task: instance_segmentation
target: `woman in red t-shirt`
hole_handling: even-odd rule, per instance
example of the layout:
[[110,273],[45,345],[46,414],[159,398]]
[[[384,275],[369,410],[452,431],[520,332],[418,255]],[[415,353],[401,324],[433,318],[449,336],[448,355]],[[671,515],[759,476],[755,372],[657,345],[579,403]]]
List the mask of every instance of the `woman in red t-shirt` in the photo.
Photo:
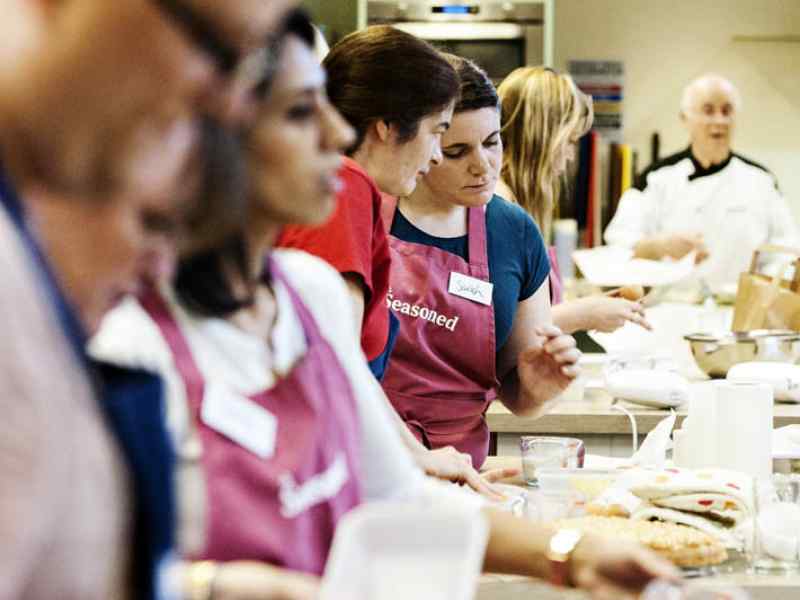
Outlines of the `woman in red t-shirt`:
[[[333,48],[324,61],[327,74],[327,92],[331,101],[356,130],[356,141],[349,150],[339,174],[342,184],[334,214],[327,223],[319,227],[288,226],[278,240],[278,246],[299,248],[325,259],[343,275],[353,298],[362,346],[373,373],[380,379],[386,366],[397,329],[397,319],[391,316],[386,304],[390,264],[387,234],[380,215],[381,195],[406,196],[414,190],[419,179],[441,160],[441,136],[449,126],[460,83],[457,73],[435,48],[414,36],[388,26],[375,26],[349,35]],[[463,481],[482,492],[492,495],[491,490],[472,468],[470,458],[449,447],[431,453],[418,443],[398,417],[398,426],[421,467],[431,475]],[[489,479],[510,474],[502,470],[488,475]]]
[[389,255],[387,238],[380,216],[381,193],[397,196],[407,195],[413,191],[420,176],[441,161],[440,138],[448,128],[459,87],[457,74],[432,46],[415,37],[390,27],[373,27],[348,36],[332,49],[323,63],[328,73],[327,91],[332,102],[357,130],[357,140],[349,151],[339,175],[343,185],[334,214],[326,224],[316,228],[288,227],[282,234],[278,245],[303,249],[328,261],[345,277],[354,300],[363,350],[377,379],[382,377],[391,348],[397,322],[391,324],[385,301],[389,284]]

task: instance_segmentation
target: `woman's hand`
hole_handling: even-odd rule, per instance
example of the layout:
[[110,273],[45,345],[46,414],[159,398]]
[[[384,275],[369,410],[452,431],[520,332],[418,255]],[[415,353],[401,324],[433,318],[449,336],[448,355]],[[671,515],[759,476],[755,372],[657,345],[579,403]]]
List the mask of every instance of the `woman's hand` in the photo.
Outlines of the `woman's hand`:
[[557,327],[550,325],[535,329],[536,338],[535,343],[521,352],[518,359],[517,373],[522,388],[527,395],[535,396],[539,405],[554,398],[564,391],[580,373],[577,363],[581,355],[572,336],[565,334]]
[[600,600],[634,599],[651,580],[658,578],[673,580],[679,579],[679,573],[671,563],[639,545],[614,539],[613,540],[587,534],[580,541],[574,551],[570,560],[570,575],[573,585],[590,593],[593,598]]
[[495,489],[491,484],[501,479],[514,476],[519,474],[519,469],[499,469],[480,474],[473,467],[470,455],[461,453],[451,446],[427,451],[417,453],[415,458],[418,465],[430,476],[460,484],[465,484],[488,499],[494,501],[501,501],[506,498],[501,492]]
[[213,597],[217,600],[316,600],[319,592],[319,580],[315,577],[306,574],[275,567],[270,565],[253,561],[233,561],[235,562],[219,563],[218,570],[213,585]]
[[612,332],[622,327],[628,320],[648,330],[652,330],[652,326],[646,319],[643,306],[638,302],[634,302],[620,298],[604,296],[590,296],[567,303],[575,306],[570,309],[581,312],[578,316],[584,330],[596,330],[602,332]]

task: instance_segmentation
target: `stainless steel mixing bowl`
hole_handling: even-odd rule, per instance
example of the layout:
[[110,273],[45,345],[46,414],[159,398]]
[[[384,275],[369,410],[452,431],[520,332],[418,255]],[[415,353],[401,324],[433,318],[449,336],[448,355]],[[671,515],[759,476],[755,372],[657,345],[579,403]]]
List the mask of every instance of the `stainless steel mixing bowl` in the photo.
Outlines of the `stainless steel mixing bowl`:
[[748,332],[726,332],[718,334],[704,333],[689,334],[684,337],[690,344],[692,354],[699,368],[712,378],[724,378],[731,367],[742,362],[757,361],[783,362],[797,364],[800,360],[800,332],[785,330],[755,330]]

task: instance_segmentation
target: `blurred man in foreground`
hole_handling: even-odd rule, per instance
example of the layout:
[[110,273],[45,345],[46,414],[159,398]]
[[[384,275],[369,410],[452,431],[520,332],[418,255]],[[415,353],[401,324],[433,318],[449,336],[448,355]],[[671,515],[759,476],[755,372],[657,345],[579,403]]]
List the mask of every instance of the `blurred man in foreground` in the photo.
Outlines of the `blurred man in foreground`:
[[95,364],[86,356],[85,341],[106,310],[161,258],[152,233],[181,224],[187,175],[198,166],[201,118],[211,115],[233,126],[249,118],[254,69],[247,64],[265,60],[259,49],[292,0],[113,0],[9,0],[1,27],[6,44],[0,54],[0,268],[5,280],[0,292],[0,357],[0,579],[0,598],[103,600],[111,598],[154,598],[164,593],[166,567],[172,542],[171,455],[163,427],[159,381],[149,375]]

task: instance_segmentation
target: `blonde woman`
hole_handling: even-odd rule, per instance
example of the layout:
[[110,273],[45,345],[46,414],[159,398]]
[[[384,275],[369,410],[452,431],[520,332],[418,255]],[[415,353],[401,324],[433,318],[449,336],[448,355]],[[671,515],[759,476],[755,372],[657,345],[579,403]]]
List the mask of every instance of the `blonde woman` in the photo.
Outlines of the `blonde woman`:
[[[503,161],[497,193],[518,204],[534,217],[547,241],[553,216],[557,210],[565,171],[569,162],[573,160],[575,143],[591,128],[593,117],[591,98],[579,91],[570,77],[545,67],[525,67],[514,70],[498,88],[502,109],[501,135],[503,146]],[[614,331],[629,321],[649,329],[641,303],[602,295],[561,303],[558,294],[553,294],[553,318],[556,325],[566,333],[584,330]],[[555,275],[552,284],[554,291],[561,286]],[[556,264],[552,272],[557,274]]]

